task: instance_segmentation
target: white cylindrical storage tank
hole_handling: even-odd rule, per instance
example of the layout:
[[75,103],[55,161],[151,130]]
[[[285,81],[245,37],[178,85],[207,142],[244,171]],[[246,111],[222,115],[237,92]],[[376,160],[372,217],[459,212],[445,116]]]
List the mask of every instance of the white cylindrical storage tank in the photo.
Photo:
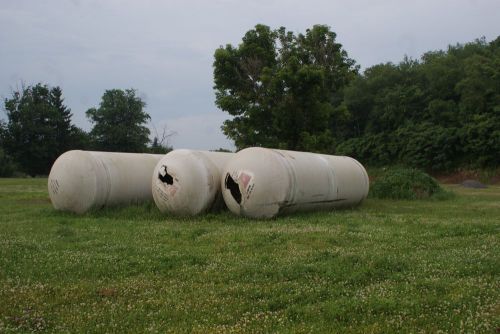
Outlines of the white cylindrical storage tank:
[[220,185],[221,173],[224,166],[235,153],[212,152],[180,149],[169,152],[161,159],[156,166],[153,173],[152,184],[153,197],[156,204],[160,211],[165,212],[169,212],[178,215],[194,215],[220,208],[224,204],[220,190]]
[[73,150],[64,153],[55,161],[51,169],[48,180],[48,188],[50,199],[55,209],[79,213],[83,213],[91,209],[120,204],[126,204],[151,200],[151,176],[156,163],[165,155],[134,153],[122,153]]
[[239,151],[224,168],[222,178],[222,193],[226,204],[233,213],[254,218],[270,218],[279,214],[297,211],[328,209],[358,205],[366,198],[369,188],[369,180],[365,168],[357,161],[349,157],[261,148],[254,147]]

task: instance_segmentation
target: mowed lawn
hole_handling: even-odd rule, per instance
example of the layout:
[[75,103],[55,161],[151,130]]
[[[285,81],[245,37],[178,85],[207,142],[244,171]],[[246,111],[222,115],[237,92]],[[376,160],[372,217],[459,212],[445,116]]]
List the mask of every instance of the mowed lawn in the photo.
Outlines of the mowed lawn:
[[53,211],[48,197],[45,179],[0,179],[0,332],[114,332],[118,333],[159,332],[229,333],[248,332],[402,333],[437,332],[498,333],[500,326],[500,186],[492,186],[487,189],[473,190],[449,186],[458,196],[444,201],[400,201],[368,199],[359,209],[331,212],[301,214],[265,221],[238,218],[226,212],[193,218],[178,218],[162,215],[153,204],[102,210],[81,216]]

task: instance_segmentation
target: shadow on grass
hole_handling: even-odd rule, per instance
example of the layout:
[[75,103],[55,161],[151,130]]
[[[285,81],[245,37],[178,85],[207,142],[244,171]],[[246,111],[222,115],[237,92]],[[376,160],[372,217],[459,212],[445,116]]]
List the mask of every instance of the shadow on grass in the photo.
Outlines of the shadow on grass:
[[344,222],[346,218],[350,219],[353,216],[362,216],[364,211],[359,207],[339,210],[310,212],[300,212],[288,215],[281,216],[270,219],[255,219],[238,216],[226,210],[194,216],[178,216],[167,213],[163,213],[158,210],[153,202],[123,206],[107,207],[93,210],[81,215],[73,213],[57,211],[52,208],[44,208],[40,214],[58,223],[65,225],[79,224],[92,221],[102,223],[111,222],[139,222],[149,224],[168,224],[190,226],[199,225],[238,226],[242,227],[245,226],[249,227],[258,225],[263,228],[272,228],[278,225],[308,226],[312,226],[324,224],[325,219],[330,220],[334,223]]
[[366,214],[372,214],[377,211],[386,211],[391,207],[396,208],[402,205],[410,205],[415,206],[414,210],[421,206],[433,205],[433,203],[456,199],[461,197],[448,189],[438,196],[433,196],[427,199],[411,200],[383,200],[371,198],[366,199],[360,206],[321,211],[298,212],[269,219],[254,219],[237,216],[226,209],[214,212],[192,216],[178,216],[168,213],[161,213],[153,202],[148,202],[99,208],[94,209],[84,214],[79,214],[57,211],[50,207],[42,209],[44,216],[68,222],[75,220],[84,220],[89,219],[119,221],[163,222],[185,224],[220,223],[231,225],[262,224],[270,226],[277,224],[306,224],[311,225],[324,223],[324,219],[335,221],[354,216],[360,217]]

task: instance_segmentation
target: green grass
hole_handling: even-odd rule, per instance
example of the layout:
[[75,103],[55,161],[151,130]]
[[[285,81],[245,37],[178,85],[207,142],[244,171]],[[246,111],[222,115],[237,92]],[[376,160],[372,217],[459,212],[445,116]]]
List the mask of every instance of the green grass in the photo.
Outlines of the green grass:
[[0,332],[26,332],[38,330],[49,332],[184,332],[207,333],[236,332],[414,333],[459,332],[497,333],[500,325],[500,186],[477,190],[450,187],[457,195],[446,201],[401,201],[368,199],[359,209],[294,215],[267,221],[255,221],[235,217],[226,212],[194,218],[178,218],[161,215],[152,204],[103,210],[81,216],[53,211],[48,198],[45,179],[0,179]]

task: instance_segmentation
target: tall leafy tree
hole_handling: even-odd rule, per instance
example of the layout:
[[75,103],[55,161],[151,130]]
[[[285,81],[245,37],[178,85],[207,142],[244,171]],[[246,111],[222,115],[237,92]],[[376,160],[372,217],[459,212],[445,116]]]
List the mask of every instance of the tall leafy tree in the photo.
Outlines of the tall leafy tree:
[[145,125],[151,117],[143,110],[146,105],[136,94],[136,90],[132,89],[123,90],[119,89],[113,89],[111,90],[106,90],[102,98],[99,108],[92,108],[86,111],[86,115],[94,125],[90,133],[95,149],[106,151],[133,152],[143,152],[147,151],[147,144],[149,140],[150,131]]
[[325,25],[316,25],[305,33],[296,35],[284,28],[273,30],[264,25],[259,25],[247,32],[238,46],[227,45],[215,50],[214,73],[216,105],[224,111],[229,113],[233,118],[224,122],[223,129],[224,134],[234,141],[238,148],[249,146],[268,146],[299,150],[332,151],[335,144],[333,133],[343,131],[348,117],[347,109],[342,105],[342,89],[356,76],[357,68],[354,62],[336,41],[336,34]]
[[85,135],[83,131],[71,124],[71,110],[63,104],[62,90],[58,87],[52,87],[39,83],[33,86],[28,86],[13,92],[11,97],[4,100],[4,108],[9,119],[4,133],[4,146],[7,152],[15,161],[23,171],[31,175],[47,174],[52,164],[59,155],[65,151],[74,148],[83,148]]

